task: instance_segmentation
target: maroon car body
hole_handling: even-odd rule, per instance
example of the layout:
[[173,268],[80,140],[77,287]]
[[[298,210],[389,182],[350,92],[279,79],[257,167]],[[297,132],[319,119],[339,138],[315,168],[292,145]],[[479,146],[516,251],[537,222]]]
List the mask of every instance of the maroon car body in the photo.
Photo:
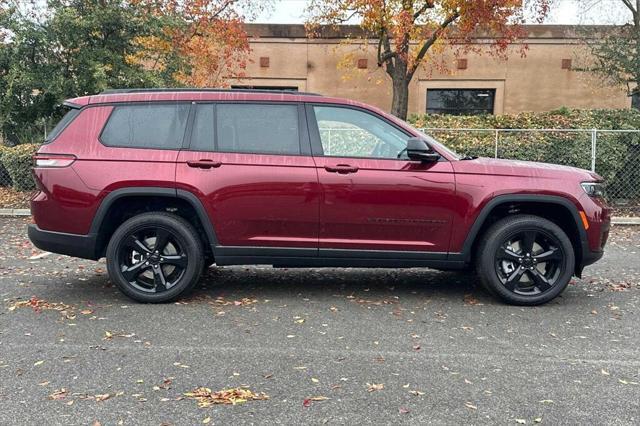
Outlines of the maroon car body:
[[[113,211],[143,200],[174,200],[178,209],[187,206],[197,217],[208,255],[219,265],[264,263],[279,266],[429,266],[444,269],[464,268],[472,264],[479,236],[499,216],[515,210],[548,218],[565,230],[575,248],[575,273],[601,257],[608,233],[610,212],[602,198],[587,195],[581,184],[602,181],[596,174],[580,169],[553,165],[482,158],[463,159],[404,122],[376,108],[352,101],[306,94],[247,91],[123,91],[71,99],[66,103],[77,111],[56,137],[38,150],[34,172],[39,191],[30,202],[35,223],[28,232],[35,245],[49,251],[91,259],[103,258],[111,235],[126,216]],[[189,145],[196,105],[211,104],[291,105],[298,111],[300,155],[196,150]],[[409,137],[425,139],[441,159],[422,163],[406,158],[376,158],[318,155],[319,133],[313,113],[314,106],[332,106],[367,113]],[[191,110],[183,144],[173,149],[145,149],[107,145],[100,140],[106,124],[117,105],[150,104],[180,104]]]

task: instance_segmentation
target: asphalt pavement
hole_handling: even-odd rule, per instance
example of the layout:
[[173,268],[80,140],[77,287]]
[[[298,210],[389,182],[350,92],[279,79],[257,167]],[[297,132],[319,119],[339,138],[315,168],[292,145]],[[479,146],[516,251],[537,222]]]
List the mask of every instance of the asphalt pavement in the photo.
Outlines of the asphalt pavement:
[[[105,264],[40,252],[26,238],[27,219],[2,218],[0,226],[0,424],[140,425],[181,424],[462,424],[640,424],[640,227],[614,227],[607,253],[601,262],[586,269],[582,279],[574,279],[563,295],[545,306],[529,308],[506,306],[487,295],[472,274],[439,272],[426,269],[396,270],[372,269],[274,269],[266,267],[211,267],[192,296],[172,304],[140,305],[124,297],[108,280]],[[196,400],[192,393],[203,386],[212,398]],[[233,394],[248,400],[234,404],[212,404],[234,401]]]

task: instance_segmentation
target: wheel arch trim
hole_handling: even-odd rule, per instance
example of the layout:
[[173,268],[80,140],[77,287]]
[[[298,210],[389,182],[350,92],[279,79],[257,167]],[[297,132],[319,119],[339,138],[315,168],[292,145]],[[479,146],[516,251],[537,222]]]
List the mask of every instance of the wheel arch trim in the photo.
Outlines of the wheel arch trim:
[[127,187],[118,189],[108,193],[101,202],[92,221],[89,234],[99,237],[100,229],[106,216],[114,202],[122,198],[137,196],[160,197],[165,197],[181,199],[189,203],[194,209],[205,231],[207,238],[212,249],[218,244],[218,242],[213,225],[202,203],[197,196],[188,191],[180,189],[163,187]]
[[492,211],[496,208],[505,204],[523,202],[534,202],[545,204],[554,204],[566,208],[573,218],[580,237],[580,244],[581,248],[580,259],[589,251],[588,238],[586,231],[582,225],[582,221],[579,214],[577,206],[570,200],[562,196],[546,195],[520,194],[508,194],[495,197],[486,203],[476,218],[467,235],[462,247],[461,253],[452,253],[449,257],[450,260],[463,260],[466,262],[471,262],[472,251],[473,245],[479,236],[479,233]]

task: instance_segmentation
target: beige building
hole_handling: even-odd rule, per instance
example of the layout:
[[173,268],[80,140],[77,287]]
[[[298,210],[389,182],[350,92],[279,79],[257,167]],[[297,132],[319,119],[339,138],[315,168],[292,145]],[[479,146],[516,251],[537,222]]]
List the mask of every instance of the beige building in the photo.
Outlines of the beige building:
[[[509,48],[507,61],[486,54],[468,53],[456,56],[450,55],[444,59],[447,70],[423,68],[414,76],[410,88],[409,113],[439,112],[460,113],[483,112],[498,114],[525,111],[544,111],[564,106],[575,108],[628,108],[632,104],[625,87],[603,87],[603,83],[588,73],[574,70],[589,58],[573,26],[537,25],[524,27],[528,37]],[[246,71],[247,79],[233,82],[235,87],[274,88],[286,88],[355,99],[389,110],[391,103],[391,81],[382,68],[377,67],[375,56],[376,40],[363,41],[356,26],[344,26],[338,32],[326,29],[320,37],[307,39],[303,25],[249,24],[246,28],[251,36],[252,60]],[[489,40],[478,37],[475,42],[477,48]],[[524,44],[527,48],[526,56],[521,57],[520,51]],[[352,41],[344,42],[349,35]]]

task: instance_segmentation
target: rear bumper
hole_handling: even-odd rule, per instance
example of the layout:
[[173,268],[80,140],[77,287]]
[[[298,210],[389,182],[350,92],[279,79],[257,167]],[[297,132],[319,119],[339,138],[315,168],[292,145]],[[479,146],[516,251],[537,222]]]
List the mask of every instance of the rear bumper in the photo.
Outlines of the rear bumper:
[[33,223],[28,226],[28,236],[32,243],[38,248],[45,251],[76,257],[94,260],[99,259],[96,255],[96,237],[93,235],[81,235],[42,230]]

